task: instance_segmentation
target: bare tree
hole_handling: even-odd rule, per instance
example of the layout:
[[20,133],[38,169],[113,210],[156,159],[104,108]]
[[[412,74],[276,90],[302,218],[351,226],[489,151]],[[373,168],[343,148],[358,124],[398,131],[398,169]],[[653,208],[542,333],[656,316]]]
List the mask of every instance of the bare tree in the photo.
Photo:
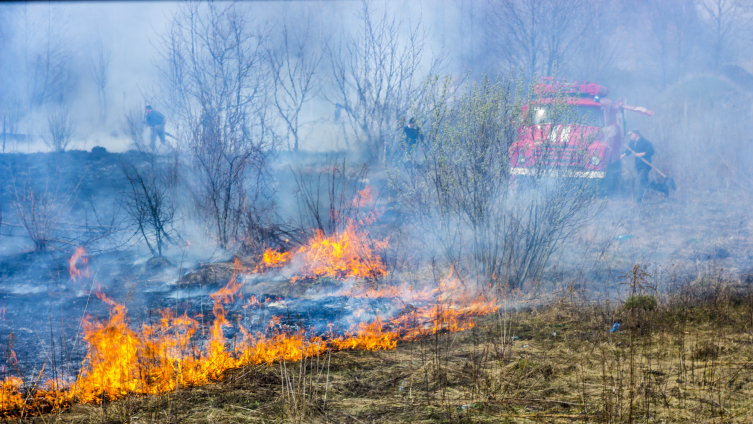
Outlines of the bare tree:
[[66,29],[64,16],[60,14],[56,6],[51,3],[45,8],[37,10],[30,10],[28,4],[22,7],[22,23],[24,35],[24,77],[27,82],[27,93],[30,104],[39,105],[50,103],[61,103],[73,88],[73,81],[71,69],[72,54],[66,43]]
[[351,36],[342,36],[340,42],[329,46],[327,50],[335,88],[326,98],[344,112],[349,129],[355,137],[359,146],[371,161],[377,159],[382,155],[385,142],[394,132],[396,125],[404,118],[409,106],[409,100],[421,87],[419,73],[422,69],[425,74],[434,74],[441,66],[441,55],[432,59],[428,65],[423,64],[427,37],[419,20],[413,25],[398,18],[387,8],[380,14],[374,11],[370,1],[362,0],[359,16],[360,26],[358,34]]
[[515,68],[521,67],[529,78],[535,75],[552,75],[556,63],[560,70],[564,69],[572,58],[570,54],[575,50],[591,24],[590,14],[591,3],[580,0],[494,0],[488,4],[486,27],[488,42],[501,56],[508,67]]
[[[278,114],[285,124],[287,130],[293,140],[293,151],[297,152],[299,148],[300,132],[306,123],[300,122],[301,109],[307,102],[311,100],[321,85],[321,78],[316,78],[318,70],[324,56],[324,46],[318,44],[316,36],[312,30],[310,21],[306,21],[306,25],[301,31],[293,30],[286,21],[278,25],[281,29],[280,35],[269,44],[266,50],[268,63],[273,81],[273,96],[274,104]],[[290,150],[290,140],[287,146]]]
[[105,46],[105,45],[100,35],[95,45],[92,50],[92,54],[89,59],[90,63],[89,71],[93,82],[95,83],[97,89],[100,117],[100,122],[104,123],[107,117],[107,89],[109,81],[109,68],[113,58],[112,50]]
[[162,95],[176,115],[181,138],[187,140],[194,164],[193,190],[197,204],[210,221],[221,246],[228,247],[242,238],[240,233],[247,208],[252,207],[258,193],[266,189],[265,176],[267,154],[276,142],[267,123],[267,77],[263,72],[264,31],[253,31],[248,9],[243,4],[201,3],[183,4],[174,17],[168,33],[163,36],[161,75],[166,91]]
[[122,163],[122,169],[129,182],[130,190],[124,192],[124,205],[137,234],[146,244],[153,256],[161,258],[169,243],[172,243],[176,235],[173,227],[176,209],[170,188],[170,171],[162,169],[156,162],[155,156],[150,154],[148,158],[148,164],[141,169],[129,163]]
[[78,192],[79,184],[66,190],[61,188],[60,176],[56,170],[48,171],[43,182],[39,182],[39,177],[32,174],[31,166],[21,172],[17,168],[10,183],[11,201],[19,222],[34,244],[35,250],[42,251],[60,244],[72,244],[66,241],[63,227],[63,219],[67,214],[75,201]]
[[613,23],[622,17],[617,2],[609,0],[592,4],[590,27],[577,44],[571,53],[572,60],[564,60],[568,63],[567,70],[572,73],[568,77],[586,79],[608,85],[619,72],[617,65],[625,56],[625,33]]
[[[17,222],[7,224],[23,228],[33,243],[36,251],[54,249],[66,251],[75,246],[85,246],[89,249],[104,251],[123,245],[120,238],[125,228],[121,208],[113,208],[109,200],[98,205],[96,199],[91,196],[91,190],[80,190],[85,183],[86,169],[76,169],[81,173],[71,179],[71,168],[63,172],[58,161],[53,161],[48,165],[41,163],[38,159],[26,158],[19,158],[10,165],[9,178],[6,185],[8,194],[7,201],[14,211]],[[83,191],[84,197],[83,201],[78,198]]]
[[66,108],[59,108],[48,115],[48,135],[45,139],[46,144],[55,152],[63,152],[69,145],[74,134],[74,127]]
[[640,62],[644,61],[649,65],[644,68],[646,73],[655,75],[658,87],[664,88],[678,79],[694,68],[690,63],[693,52],[699,50],[701,40],[700,35],[704,29],[698,17],[698,0],[682,0],[680,1],[663,2],[643,1],[636,10],[641,13],[631,17],[631,29],[645,27],[649,28],[644,39],[638,31],[629,32],[633,43],[646,43],[645,56],[639,56],[634,59]]
[[706,18],[709,22],[713,41],[712,42],[711,56],[713,69],[718,69],[727,51],[731,50],[730,45],[734,39],[738,37],[743,29],[749,26],[753,19],[749,14],[753,8],[749,2],[738,0],[700,0],[700,4],[706,13]]
[[17,99],[12,98],[7,102],[9,103],[6,108],[2,109],[2,152],[6,152],[6,143],[9,138],[19,136],[17,134],[21,117],[21,107]]
[[368,168],[365,164],[354,169],[349,169],[344,156],[340,158],[336,157],[327,160],[325,166],[314,176],[299,169],[293,173],[297,187],[296,193],[299,206],[300,224],[301,228],[317,230],[326,235],[335,234],[345,229],[348,218],[353,218],[361,205],[353,202],[358,190],[363,188],[363,181],[368,173]]

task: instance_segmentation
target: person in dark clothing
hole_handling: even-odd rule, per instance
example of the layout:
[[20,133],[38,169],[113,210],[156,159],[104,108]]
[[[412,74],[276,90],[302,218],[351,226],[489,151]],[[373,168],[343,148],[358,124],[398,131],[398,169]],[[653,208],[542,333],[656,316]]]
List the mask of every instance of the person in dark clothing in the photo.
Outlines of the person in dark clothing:
[[[635,153],[635,166],[638,176],[638,189],[634,196],[637,203],[641,203],[646,190],[649,188],[664,194],[667,198],[669,195],[669,187],[664,183],[659,183],[650,181],[649,174],[652,168],[647,162],[651,162],[651,158],[655,153],[651,142],[642,137],[639,130],[633,130],[628,133],[631,141],[628,143],[628,147]],[[621,158],[633,154],[629,149],[621,155]]]
[[420,129],[415,123],[415,119],[411,118],[407,126],[405,126],[403,130],[408,147],[408,150],[412,152],[415,148],[419,141],[423,141],[423,134],[421,134]]
[[402,135],[393,142],[389,144],[385,143],[385,158],[386,162],[396,165],[403,162],[415,162],[414,154],[419,146],[423,142],[424,137],[420,129],[416,124],[414,118],[411,118],[406,126],[404,126]]
[[165,119],[164,115],[154,109],[148,104],[145,109],[146,115],[146,125],[150,127],[151,130],[150,135],[150,142],[152,150],[155,150],[156,146],[155,147],[156,138],[159,137],[162,144],[165,144]]

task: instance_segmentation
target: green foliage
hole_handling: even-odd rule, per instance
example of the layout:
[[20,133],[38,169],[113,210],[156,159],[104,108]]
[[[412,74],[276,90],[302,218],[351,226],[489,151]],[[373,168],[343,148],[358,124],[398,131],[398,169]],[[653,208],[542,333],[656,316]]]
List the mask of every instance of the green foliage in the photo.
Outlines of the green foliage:
[[629,310],[636,309],[641,309],[647,311],[651,311],[655,309],[657,305],[657,301],[655,297],[650,295],[637,295],[628,297],[625,303],[625,308]]
[[514,366],[517,369],[523,371],[528,371],[533,369],[541,365],[537,362],[524,358],[522,358],[517,360]]

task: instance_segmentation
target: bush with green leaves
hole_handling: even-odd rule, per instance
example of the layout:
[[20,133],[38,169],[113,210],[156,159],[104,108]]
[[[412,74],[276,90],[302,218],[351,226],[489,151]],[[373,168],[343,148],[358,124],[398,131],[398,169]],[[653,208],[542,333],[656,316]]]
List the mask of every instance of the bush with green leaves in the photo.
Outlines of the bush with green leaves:
[[655,297],[650,295],[637,295],[628,297],[625,303],[625,309],[630,310],[637,309],[641,309],[647,311],[651,311],[655,309],[657,305],[657,301]]

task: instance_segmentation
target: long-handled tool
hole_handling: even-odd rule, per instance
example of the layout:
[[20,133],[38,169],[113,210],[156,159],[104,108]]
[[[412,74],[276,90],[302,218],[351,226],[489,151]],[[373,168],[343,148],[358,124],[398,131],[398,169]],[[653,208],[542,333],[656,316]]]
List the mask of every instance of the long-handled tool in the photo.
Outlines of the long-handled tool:
[[625,145],[625,148],[632,153],[638,158],[655,170],[657,173],[666,179],[669,187],[676,191],[676,186],[675,182],[673,178],[669,177],[660,170],[654,165],[650,162],[645,159],[645,158],[637,156],[637,153],[632,149],[629,146]]

